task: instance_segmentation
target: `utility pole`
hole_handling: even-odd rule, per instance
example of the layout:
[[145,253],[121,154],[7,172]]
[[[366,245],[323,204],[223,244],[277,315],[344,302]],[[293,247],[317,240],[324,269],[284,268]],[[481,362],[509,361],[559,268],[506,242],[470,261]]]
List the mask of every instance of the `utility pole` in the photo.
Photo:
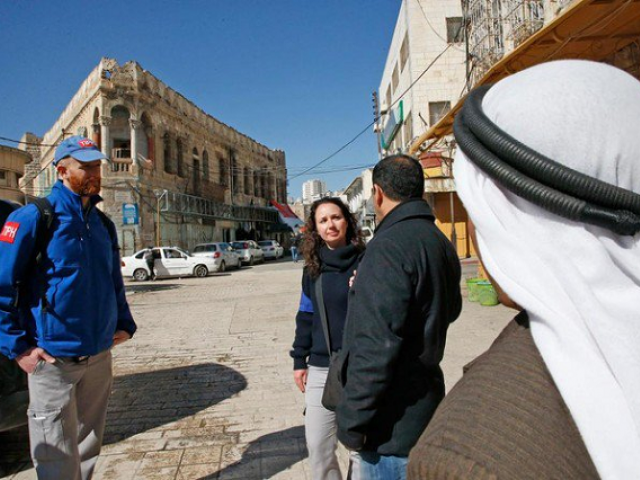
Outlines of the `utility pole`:
[[374,118],[374,132],[376,133],[378,154],[379,160],[382,158],[381,139],[381,133],[379,101],[377,92],[373,90],[372,95]]

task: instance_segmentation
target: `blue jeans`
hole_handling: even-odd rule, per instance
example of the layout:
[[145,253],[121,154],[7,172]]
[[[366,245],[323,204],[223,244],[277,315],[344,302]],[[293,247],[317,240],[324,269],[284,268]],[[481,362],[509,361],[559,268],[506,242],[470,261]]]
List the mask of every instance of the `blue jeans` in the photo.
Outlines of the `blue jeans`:
[[350,458],[349,473],[348,480],[405,480],[408,457],[390,456],[381,455],[373,452],[352,452]]
[[293,247],[293,245],[290,250],[291,250],[292,261],[297,262],[298,258],[298,251],[297,247]]

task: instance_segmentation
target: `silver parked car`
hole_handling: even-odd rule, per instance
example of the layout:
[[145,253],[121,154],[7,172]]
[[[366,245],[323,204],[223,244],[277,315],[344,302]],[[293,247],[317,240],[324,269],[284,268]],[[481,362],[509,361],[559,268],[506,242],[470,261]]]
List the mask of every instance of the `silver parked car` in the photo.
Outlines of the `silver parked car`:
[[235,251],[239,254],[241,262],[244,264],[252,265],[257,262],[264,262],[264,254],[262,250],[255,241],[249,240],[242,241],[236,241],[231,244]]
[[265,259],[271,258],[276,259],[282,258],[284,255],[284,249],[277,241],[273,240],[266,240],[262,241],[259,241],[258,244],[263,251]]
[[240,268],[241,264],[240,257],[230,244],[225,242],[200,243],[194,247],[192,254],[195,257],[208,257],[213,258],[217,266],[216,272],[223,272],[229,267]]

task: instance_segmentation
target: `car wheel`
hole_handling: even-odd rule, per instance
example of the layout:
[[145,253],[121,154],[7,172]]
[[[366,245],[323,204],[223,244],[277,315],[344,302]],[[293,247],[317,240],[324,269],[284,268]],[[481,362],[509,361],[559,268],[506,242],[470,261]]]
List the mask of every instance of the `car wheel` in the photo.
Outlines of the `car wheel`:
[[144,281],[148,280],[149,276],[148,272],[144,269],[140,268],[135,270],[133,274],[133,278],[137,281]]
[[197,277],[206,277],[208,274],[208,270],[206,266],[204,265],[197,265],[194,270],[194,275]]
[[253,256],[251,256],[248,263],[249,266],[253,266],[254,264],[254,260]]
[[225,272],[226,268],[225,262],[223,261],[222,261],[219,268],[218,272],[223,273],[221,272]]

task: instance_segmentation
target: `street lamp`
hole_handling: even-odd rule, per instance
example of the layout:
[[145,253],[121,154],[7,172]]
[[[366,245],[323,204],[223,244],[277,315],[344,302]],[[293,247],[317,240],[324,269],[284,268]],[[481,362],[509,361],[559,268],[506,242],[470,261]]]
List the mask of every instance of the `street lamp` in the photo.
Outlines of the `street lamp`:
[[157,206],[156,211],[157,215],[156,224],[156,246],[159,247],[161,246],[161,217],[160,204],[162,199],[169,191],[165,189],[158,189],[154,190],[154,194],[157,200]]

